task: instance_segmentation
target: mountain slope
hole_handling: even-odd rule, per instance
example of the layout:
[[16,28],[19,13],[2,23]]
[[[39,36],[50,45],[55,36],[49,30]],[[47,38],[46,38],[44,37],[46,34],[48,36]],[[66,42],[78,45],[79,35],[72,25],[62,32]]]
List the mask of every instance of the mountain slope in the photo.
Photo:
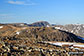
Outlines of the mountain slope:
[[84,37],[84,24],[68,24],[66,25],[62,26],[64,25],[60,26],[62,25],[56,25],[55,27],[60,29],[61,30],[67,31],[77,35],[83,37]]
[[10,26],[4,26],[4,27],[0,29],[0,36],[5,37],[3,36],[14,37],[12,36],[19,38],[26,38],[30,39],[34,41],[58,41],[71,42],[84,42],[82,39],[78,38],[79,37],[71,33],[61,30],[55,29],[52,27],[17,27],[9,25]]
[[37,27],[41,27],[44,26],[45,27],[49,25],[50,27],[50,24],[46,21],[38,21],[40,22],[36,22],[28,25],[29,26]]
[[[63,56],[64,54],[64,56],[71,55],[68,53],[73,52],[78,52],[76,53],[83,52],[84,52],[84,43],[83,45],[84,41],[84,38],[79,37],[75,35],[72,33],[61,30],[56,29],[53,27],[19,27],[11,25],[1,25],[0,28],[1,26],[0,31],[0,53],[4,56],[4,55],[8,56],[12,55],[13,56],[17,55],[22,56],[40,56],[38,55],[43,56],[49,56],[52,54],[50,53],[54,53],[52,55],[58,56],[57,55]],[[71,43],[75,43],[75,45],[73,44]],[[81,41],[83,43],[80,43]],[[61,45],[61,46],[59,45],[60,43]],[[78,41],[79,43],[77,43]],[[79,54],[75,55],[77,56],[77,55]],[[47,43],[48,42],[50,43]],[[79,55],[80,56],[80,53]]]

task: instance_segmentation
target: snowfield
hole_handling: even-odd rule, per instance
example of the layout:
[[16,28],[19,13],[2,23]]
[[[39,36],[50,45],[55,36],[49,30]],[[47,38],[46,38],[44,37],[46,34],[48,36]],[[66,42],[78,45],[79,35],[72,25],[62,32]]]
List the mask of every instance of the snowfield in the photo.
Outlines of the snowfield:
[[[76,49],[80,49],[81,50],[84,49],[84,44],[75,43],[65,42],[46,42],[49,43],[52,45],[62,46],[65,45],[65,46],[68,45],[69,47],[67,48],[70,48],[73,49],[71,48]],[[81,49],[79,48],[83,48]]]
[[57,43],[52,43],[50,44],[62,46],[63,45],[73,45],[75,43],[69,43],[65,42],[67,43],[63,42],[55,42]]
[[62,29],[59,27],[55,27],[55,29]]
[[84,47],[84,45],[80,45],[76,44],[78,45],[72,45],[75,46],[80,47]]
[[3,28],[3,26],[0,26],[0,28]]
[[19,33],[21,32],[16,32],[17,35],[21,34]]

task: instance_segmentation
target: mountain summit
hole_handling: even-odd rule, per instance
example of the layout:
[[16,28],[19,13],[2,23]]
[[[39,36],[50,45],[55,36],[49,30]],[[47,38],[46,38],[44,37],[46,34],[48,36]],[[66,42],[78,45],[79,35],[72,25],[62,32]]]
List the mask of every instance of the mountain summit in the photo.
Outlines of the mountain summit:
[[50,24],[46,21],[40,21],[38,22],[34,22],[36,23],[29,24],[29,26],[40,27],[45,26],[43,27],[50,26]]

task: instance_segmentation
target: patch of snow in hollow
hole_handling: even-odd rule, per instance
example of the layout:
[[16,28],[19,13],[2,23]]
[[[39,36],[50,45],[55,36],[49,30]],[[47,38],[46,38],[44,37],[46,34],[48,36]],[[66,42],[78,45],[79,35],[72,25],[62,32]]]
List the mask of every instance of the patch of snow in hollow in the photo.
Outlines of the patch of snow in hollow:
[[77,47],[84,47],[84,45],[82,44],[73,43],[65,42],[55,42],[57,43],[47,42],[53,45],[63,46],[64,45],[74,45],[68,48],[70,48],[74,49],[72,48],[77,49],[81,49],[79,48],[74,48]]
[[72,47],[68,47],[72,49],[75,47],[71,46]]
[[67,31],[69,30],[64,30]]
[[77,27],[78,30],[82,29],[80,28],[82,27]]
[[73,30],[70,32],[73,33]]
[[73,45],[75,43],[66,43],[59,42],[55,43],[52,43],[50,44],[62,46],[63,45]]
[[0,26],[0,28],[3,28],[3,26]]
[[24,24],[20,24],[20,26],[24,26]]
[[84,47],[84,45],[80,45],[76,44],[77,45],[72,45],[75,46],[80,47]]
[[80,48],[79,48],[75,48],[73,49],[80,50]]
[[84,40],[84,38],[82,37],[77,36],[79,37],[77,38]]
[[77,33],[78,33],[78,30],[74,31]]
[[84,26],[83,27],[84,29]]
[[62,29],[59,27],[55,27],[55,29]]
[[16,32],[17,35],[21,34],[19,33],[21,32]]
[[57,45],[62,46],[62,43],[52,43],[53,45]]
[[48,24],[47,27],[50,27]]

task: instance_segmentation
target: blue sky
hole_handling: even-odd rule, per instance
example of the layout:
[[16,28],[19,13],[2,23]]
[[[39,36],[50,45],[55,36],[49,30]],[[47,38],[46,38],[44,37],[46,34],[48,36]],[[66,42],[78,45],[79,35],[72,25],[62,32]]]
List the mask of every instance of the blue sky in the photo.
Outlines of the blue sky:
[[77,23],[84,24],[84,0],[0,0],[0,23],[18,23],[16,22],[21,23],[32,23],[38,21],[47,21],[52,24],[54,23],[55,24],[75,24]]

